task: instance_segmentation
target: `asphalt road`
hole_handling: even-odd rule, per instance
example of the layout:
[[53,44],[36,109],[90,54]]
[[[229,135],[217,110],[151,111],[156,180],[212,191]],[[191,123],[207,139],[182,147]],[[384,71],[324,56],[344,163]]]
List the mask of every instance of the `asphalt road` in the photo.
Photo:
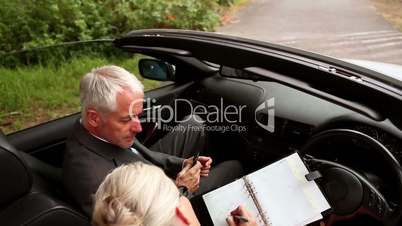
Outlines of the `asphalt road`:
[[391,63],[402,64],[402,33],[395,29],[377,13],[375,8],[370,0],[250,0],[251,2],[237,13],[228,24],[220,28],[218,32],[276,43],[295,47],[339,58],[360,59]]

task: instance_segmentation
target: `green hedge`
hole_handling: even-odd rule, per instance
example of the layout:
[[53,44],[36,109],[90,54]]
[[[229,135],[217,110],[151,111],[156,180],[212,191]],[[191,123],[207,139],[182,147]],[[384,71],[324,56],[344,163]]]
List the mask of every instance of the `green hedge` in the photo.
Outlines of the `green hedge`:
[[217,0],[91,0],[0,0],[0,54],[19,50],[65,42],[106,38],[112,38],[134,29],[151,28],[177,28],[203,30],[212,30],[219,24],[218,5],[225,1]]

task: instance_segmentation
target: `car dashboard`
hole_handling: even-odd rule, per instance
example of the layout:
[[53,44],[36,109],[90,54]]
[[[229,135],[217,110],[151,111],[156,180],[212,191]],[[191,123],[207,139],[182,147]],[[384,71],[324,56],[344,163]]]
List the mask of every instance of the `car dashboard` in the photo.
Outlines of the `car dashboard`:
[[[230,154],[227,150],[223,156],[234,156],[234,152],[238,153],[237,158],[242,160],[247,170],[252,171],[292,153],[301,150],[304,146],[314,135],[326,130],[337,129],[347,129],[361,132],[378,141],[390,151],[398,161],[402,164],[402,132],[388,120],[376,121],[368,117],[336,104],[286,86],[273,82],[242,80],[215,76],[207,78],[195,85],[190,94],[197,102],[207,105],[219,104],[222,98],[228,104],[247,105],[248,109],[241,123],[247,126],[247,131],[243,133],[234,132],[227,134],[216,133],[214,137],[219,137],[215,143],[226,144],[216,147],[217,150],[230,149]],[[391,200],[395,200],[398,193],[395,189],[393,178],[389,176],[386,164],[372,154],[368,145],[358,140],[352,138],[344,140],[333,139],[323,144],[317,156],[341,163],[356,170],[374,184],[378,185],[378,189]],[[255,111],[261,104],[270,99],[274,99],[273,104],[270,109],[274,111],[274,131],[268,131],[264,126],[269,122],[269,112],[264,110],[259,112]]]

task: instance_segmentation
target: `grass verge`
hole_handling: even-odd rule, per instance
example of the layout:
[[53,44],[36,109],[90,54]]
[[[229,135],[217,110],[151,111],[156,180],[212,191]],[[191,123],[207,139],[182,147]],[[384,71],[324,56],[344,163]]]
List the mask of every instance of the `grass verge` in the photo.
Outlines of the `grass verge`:
[[[0,127],[6,134],[60,117],[80,111],[79,94],[79,82],[81,77],[93,68],[109,64],[113,64],[121,66],[138,75],[138,69],[137,64],[140,57],[138,56],[128,59],[111,59],[102,58],[84,57],[73,59],[58,67],[52,66],[43,66],[39,65],[31,67],[19,67],[14,69],[4,68],[0,68],[0,104]],[[145,80],[138,76],[143,83],[146,90],[158,87],[160,83],[155,81]]]
[[372,0],[376,8],[380,15],[381,15],[390,23],[396,28],[402,31],[402,0]]

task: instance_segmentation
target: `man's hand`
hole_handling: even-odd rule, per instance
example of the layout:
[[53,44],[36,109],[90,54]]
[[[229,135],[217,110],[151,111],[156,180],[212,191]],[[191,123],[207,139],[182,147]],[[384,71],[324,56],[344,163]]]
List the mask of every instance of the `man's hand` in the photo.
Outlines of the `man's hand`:
[[201,176],[206,177],[208,176],[210,171],[212,162],[212,158],[204,156],[199,156],[198,160],[201,164],[202,165],[201,170]]
[[198,162],[193,166],[192,167],[193,163],[192,158],[191,158],[184,160],[183,164],[185,164],[183,168],[178,174],[175,182],[178,187],[183,186],[187,187],[190,192],[194,192],[198,190],[200,181],[200,175],[202,166],[200,162]]
[[[201,168],[201,176],[206,177],[208,176],[210,171],[212,162],[212,158],[211,157],[203,156],[199,156],[198,158],[198,162],[201,163],[202,167]],[[191,158],[185,159],[183,164],[184,166],[188,164],[194,164],[193,162],[194,158],[193,157],[189,157]]]

